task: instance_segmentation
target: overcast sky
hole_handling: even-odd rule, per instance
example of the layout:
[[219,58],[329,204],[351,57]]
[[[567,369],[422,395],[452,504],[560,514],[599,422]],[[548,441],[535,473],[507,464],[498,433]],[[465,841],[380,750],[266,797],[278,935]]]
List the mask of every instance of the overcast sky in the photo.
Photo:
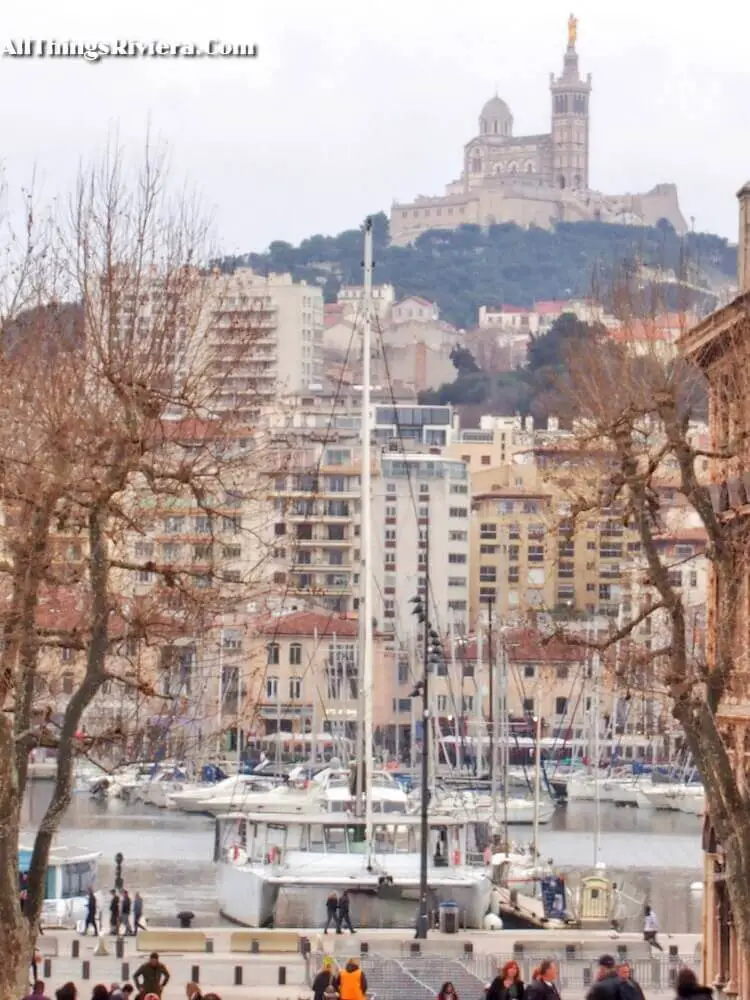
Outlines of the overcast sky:
[[257,60],[111,59],[95,64],[63,59],[0,59],[0,154],[11,186],[24,182],[36,166],[47,194],[68,189],[80,158],[95,156],[116,126],[125,145],[138,148],[150,119],[152,129],[169,143],[177,174],[188,176],[215,210],[218,233],[227,252],[263,249],[272,238],[296,241],[315,232],[332,233],[358,225],[366,213],[389,208],[392,200],[437,193],[460,173],[462,145],[476,133],[480,107],[496,90],[511,105],[517,135],[549,130],[548,76],[561,68],[570,4],[579,21],[580,70],[593,73],[591,184],[603,192],[643,191],[664,180],[678,183],[683,214],[699,228],[736,239],[736,191],[750,176],[750,5],[720,0],[708,4],[690,0],[531,0],[527,2],[432,0],[185,0],[29,0],[4,5],[2,45],[25,38],[106,41],[126,39],[204,44],[211,39],[259,45]]

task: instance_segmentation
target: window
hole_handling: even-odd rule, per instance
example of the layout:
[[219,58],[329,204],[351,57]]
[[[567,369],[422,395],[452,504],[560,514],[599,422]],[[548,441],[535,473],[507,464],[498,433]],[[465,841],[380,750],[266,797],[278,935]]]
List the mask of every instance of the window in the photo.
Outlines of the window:
[[481,465],[485,466],[489,466],[491,463],[491,456],[489,455],[482,455],[481,458]]
[[294,666],[301,665],[302,661],[302,647],[300,643],[292,643],[289,648],[289,664]]
[[568,679],[569,673],[569,669],[567,665],[558,665],[556,668],[556,678],[560,680],[564,680]]
[[454,542],[463,542],[467,541],[468,537],[468,533],[465,531],[449,531],[449,541]]
[[692,588],[696,588],[698,585],[698,576],[697,571],[690,571],[689,578],[689,586]]
[[682,574],[680,570],[668,570],[668,576],[669,582],[671,586],[679,588],[682,586]]
[[599,599],[602,601],[611,601],[611,585],[607,584],[599,584]]
[[278,696],[278,688],[279,682],[278,677],[272,676],[266,677],[266,697],[268,701],[277,700]]
[[173,534],[182,533],[184,530],[184,518],[178,517],[167,517],[164,524],[166,534]]
[[70,671],[66,671],[62,676],[62,692],[66,695],[72,695],[74,690],[74,674]]
[[535,703],[534,698],[523,698],[523,709],[524,713],[528,714],[533,716],[535,712]]
[[286,525],[283,523],[276,523],[274,526],[274,530],[275,536],[282,536],[286,534]]
[[241,529],[241,518],[237,517],[223,517],[222,522],[222,529],[224,533],[231,534],[239,534]]
[[73,658],[73,650],[68,647],[64,647],[60,649],[60,658],[62,662],[70,662]]
[[474,710],[474,695],[465,695],[462,699],[462,712],[471,714]]
[[291,701],[299,700],[302,695],[302,679],[299,677],[291,677],[289,681],[289,697]]
[[448,601],[448,608],[450,611],[461,612],[465,612],[467,609],[467,602],[462,600],[457,600],[455,601]]
[[527,663],[524,667],[524,678],[534,678],[535,674],[535,666]]
[[568,697],[557,697],[555,701],[555,714],[558,716],[563,716],[567,714],[568,701]]
[[515,584],[519,582],[519,566],[510,566],[508,569],[508,583]]
[[153,558],[154,548],[153,544],[145,542],[137,542],[134,548],[135,558],[148,559]]
[[422,483],[421,485],[420,483],[419,490],[420,494],[429,494],[429,484]]
[[437,696],[437,708],[438,712],[443,713],[447,712],[448,706],[448,698],[446,694],[441,694]]
[[528,562],[533,563],[544,562],[544,547],[539,545],[529,545],[528,547],[527,556]]
[[465,507],[450,507],[449,510],[449,516],[453,518],[466,518],[468,515],[468,509]]
[[480,554],[487,555],[495,555],[497,546],[493,545],[480,545]]
[[452,484],[450,488],[450,494],[468,494],[468,486],[461,484]]
[[510,562],[518,561],[519,557],[519,545],[508,545],[508,557]]
[[385,514],[386,518],[396,518],[397,514],[397,507],[394,505],[387,505],[385,509]]
[[448,587],[465,587],[467,582],[466,577],[460,576],[448,576]]
[[207,516],[198,516],[195,520],[195,529],[197,534],[211,534],[213,528],[212,519]]
[[225,545],[222,549],[222,555],[224,559],[240,559],[242,554],[242,549],[240,545]]
[[479,577],[481,582],[496,582],[497,572],[495,565],[480,565],[480,573]]
[[280,661],[279,652],[280,649],[278,643],[272,642],[267,645],[267,665],[278,665]]
[[396,494],[396,483],[386,483],[386,494]]
[[496,539],[497,535],[497,525],[493,523],[482,523],[480,526],[480,538],[485,539]]
[[449,564],[465,564],[467,561],[467,557],[465,553],[449,553]]

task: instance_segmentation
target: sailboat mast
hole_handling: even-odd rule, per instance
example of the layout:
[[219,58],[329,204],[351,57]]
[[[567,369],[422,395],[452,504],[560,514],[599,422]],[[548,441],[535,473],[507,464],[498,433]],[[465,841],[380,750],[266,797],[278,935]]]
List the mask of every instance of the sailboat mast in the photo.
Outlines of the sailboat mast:
[[360,574],[362,599],[359,609],[362,644],[361,654],[363,695],[363,743],[361,747],[365,797],[365,832],[368,855],[371,851],[373,836],[372,783],[373,729],[373,591],[371,481],[371,418],[372,290],[373,256],[372,219],[368,217],[365,223],[363,293],[363,365],[361,451],[361,559]]
[[594,651],[593,660],[593,680],[592,717],[593,731],[592,735],[593,749],[595,813],[594,844],[594,866],[598,865],[600,852],[600,834],[601,818],[600,813],[601,791],[599,766],[600,748],[600,661],[599,653]]

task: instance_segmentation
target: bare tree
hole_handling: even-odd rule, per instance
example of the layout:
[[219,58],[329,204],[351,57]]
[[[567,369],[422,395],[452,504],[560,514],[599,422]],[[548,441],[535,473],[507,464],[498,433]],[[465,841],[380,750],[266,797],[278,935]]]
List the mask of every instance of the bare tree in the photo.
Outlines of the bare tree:
[[[4,834],[0,840],[0,1000],[20,995],[43,907],[45,873],[53,841],[71,798],[76,761],[81,757],[122,759],[138,741],[143,718],[161,712],[166,722],[185,710],[185,693],[162,683],[163,650],[212,630],[257,592],[263,580],[265,528],[255,474],[264,440],[256,416],[269,395],[264,347],[269,331],[264,300],[233,294],[236,279],[206,269],[210,256],[209,229],[196,201],[183,197],[172,199],[163,160],[149,153],[133,175],[116,150],[81,177],[67,214],[46,219],[36,240],[31,216],[26,241],[8,274],[0,378],[0,484],[3,518],[1,571],[3,645],[0,662],[0,822]],[[56,748],[57,768],[51,800],[35,835],[24,906],[19,906],[18,856],[21,808],[27,784],[29,752],[40,745]],[[194,521],[200,515],[205,545],[198,555],[186,546],[167,558],[158,542],[163,518],[176,514]],[[53,698],[59,692],[60,650],[79,659],[74,689],[57,718]],[[218,550],[223,532],[243,533],[249,550],[240,569],[228,570]],[[105,717],[92,712],[106,688],[125,692],[134,711]],[[192,537],[194,523],[180,537]],[[130,655],[133,645],[147,654]]]
[[[636,530],[641,546],[640,597],[619,627],[614,624],[600,644],[605,649],[622,642],[628,650],[620,659],[621,680],[633,690],[640,685],[665,693],[703,780],[712,824],[726,856],[726,882],[738,935],[745,948],[750,949],[750,804],[738,755],[746,752],[727,723],[733,702],[747,697],[750,523],[738,513],[747,451],[746,343],[750,320],[742,304],[722,333],[718,368],[711,377],[714,414],[719,421],[710,445],[691,422],[692,409],[706,401],[702,374],[688,367],[679,353],[680,341],[665,333],[656,309],[627,309],[617,339],[602,335],[596,350],[569,359],[571,410],[578,415],[575,454],[570,456],[576,475],[564,474],[576,517],[591,511],[603,512]],[[676,523],[694,526],[710,566],[707,644],[695,633],[701,629],[678,573],[683,561],[663,542]],[[722,467],[721,478],[735,484],[734,508],[708,474],[711,466]],[[646,621],[657,623],[649,650],[636,637]],[[683,341],[693,321],[685,317]]]

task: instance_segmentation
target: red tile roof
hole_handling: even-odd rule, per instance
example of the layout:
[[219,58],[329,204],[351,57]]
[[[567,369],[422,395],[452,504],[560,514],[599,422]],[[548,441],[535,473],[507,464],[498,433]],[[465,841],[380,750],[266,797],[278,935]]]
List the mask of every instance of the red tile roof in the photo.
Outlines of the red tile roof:
[[279,615],[266,615],[258,624],[258,631],[263,635],[285,637],[295,636],[304,637],[322,636],[329,637],[353,638],[359,635],[358,619],[321,612],[303,610]]
[[[587,652],[579,646],[570,645],[560,640],[553,640],[546,644],[542,643],[542,637],[535,631],[526,629],[506,630],[503,635],[510,663],[520,663],[529,662],[553,665],[561,663],[575,663],[582,662]],[[472,636],[466,645],[457,648],[457,660],[476,661],[478,644],[476,638]],[[488,657],[488,643],[486,633],[483,642],[484,658]],[[494,636],[495,644],[498,636]]]
[[547,300],[543,300],[535,303],[533,307],[534,312],[541,315],[550,315],[564,312],[571,307],[568,302],[564,301]]

